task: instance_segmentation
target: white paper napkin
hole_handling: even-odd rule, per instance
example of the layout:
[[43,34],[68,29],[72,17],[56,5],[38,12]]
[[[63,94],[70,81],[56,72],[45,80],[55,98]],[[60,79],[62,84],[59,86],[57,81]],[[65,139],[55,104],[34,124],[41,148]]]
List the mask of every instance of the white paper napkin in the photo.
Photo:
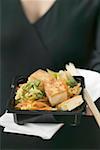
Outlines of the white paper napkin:
[[82,75],[85,79],[85,84],[86,88],[91,96],[94,102],[95,101],[100,97],[100,73],[93,71],[82,69],[78,69],[78,70],[81,76]]
[[0,119],[0,125],[6,128],[4,128],[4,132],[20,133],[21,134],[31,135],[38,136],[44,139],[51,139],[52,137],[57,131],[58,130],[63,126],[63,123],[58,123],[60,124],[54,123],[56,124],[52,123],[27,123],[24,125],[19,125],[15,123],[14,122],[13,118],[13,114],[9,113],[6,112]]
[[[52,137],[64,124],[62,123],[56,124],[58,123],[28,123],[24,125],[18,125],[15,123],[14,122],[13,118],[13,114],[9,113],[6,112],[0,119],[0,125],[4,127],[4,132],[8,132],[22,134],[38,136],[44,139],[51,139]],[[87,89],[91,96],[94,102],[96,100],[100,97],[100,74],[96,72],[91,71],[82,69],[78,69],[78,70],[81,76],[82,75],[85,79],[85,84]]]

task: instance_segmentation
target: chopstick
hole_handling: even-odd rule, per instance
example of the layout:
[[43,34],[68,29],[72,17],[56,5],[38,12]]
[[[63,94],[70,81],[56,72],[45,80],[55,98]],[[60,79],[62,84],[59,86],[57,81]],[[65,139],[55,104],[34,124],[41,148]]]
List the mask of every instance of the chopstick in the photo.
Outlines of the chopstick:
[[99,127],[100,129],[100,113],[93,101],[86,88],[83,90],[84,94],[84,98],[92,112],[96,120]]
[[[100,113],[93,101],[91,97],[86,88],[83,89],[84,98],[90,109],[100,129]],[[66,65],[67,72],[68,70],[72,76],[79,75],[79,73],[75,67],[73,63],[69,63],[69,65]]]

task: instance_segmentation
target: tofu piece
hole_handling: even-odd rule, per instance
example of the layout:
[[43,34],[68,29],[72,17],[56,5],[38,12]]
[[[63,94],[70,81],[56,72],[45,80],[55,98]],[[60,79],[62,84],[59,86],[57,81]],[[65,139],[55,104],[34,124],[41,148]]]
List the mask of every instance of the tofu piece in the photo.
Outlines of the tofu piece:
[[48,82],[45,82],[44,87],[45,91],[51,105],[52,106],[54,106],[66,100],[67,98],[67,87],[66,83],[61,80],[52,80]]
[[66,110],[70,111],[81,105],[84,101],[83,100],[82,95],[77,95],[79,96],[74,96],[74,97],[67,100],[59,104],[57,107],[58,110],[66,111]]
[[28,77],[28,81],[35,81],[33,80],[37,79],[41,81],[48,81],[53,79],[53,77],[45,71],[41,69],[40,69],[36,71]]

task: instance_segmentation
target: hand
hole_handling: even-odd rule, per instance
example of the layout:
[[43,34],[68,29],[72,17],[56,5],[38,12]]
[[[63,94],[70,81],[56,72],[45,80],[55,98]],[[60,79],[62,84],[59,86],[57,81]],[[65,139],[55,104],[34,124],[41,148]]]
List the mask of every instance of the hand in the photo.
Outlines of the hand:
[[86,107],[86,111],[84,115],[89,116],[93,116],[93,115],[89,107],[88,106],[87,104]]

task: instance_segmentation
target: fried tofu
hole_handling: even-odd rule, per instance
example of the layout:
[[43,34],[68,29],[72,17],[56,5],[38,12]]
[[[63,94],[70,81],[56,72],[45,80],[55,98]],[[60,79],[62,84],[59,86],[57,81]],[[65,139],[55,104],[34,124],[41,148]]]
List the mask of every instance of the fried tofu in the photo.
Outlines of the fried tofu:
[[52,106],[54,106],[62,102],[67,99],[67,87],[66,83],[61,80],[52,80],[48,82],[45,82],[44,87],[45,91],[51,105]]
[[45,71],[41,69],[38,70],[32,74],[28,77],[28,81],[35,81],[33,80],[37,79],[41,81],[46,81],[53,80],[53,77]]
[[67,110],[70,111],[81,105],[84,101],[83,100],[82,95],[77,95],[79,96],[74,96],[74,97],[67,100],[58,105],[57,108],[58,110],[67,111]]

